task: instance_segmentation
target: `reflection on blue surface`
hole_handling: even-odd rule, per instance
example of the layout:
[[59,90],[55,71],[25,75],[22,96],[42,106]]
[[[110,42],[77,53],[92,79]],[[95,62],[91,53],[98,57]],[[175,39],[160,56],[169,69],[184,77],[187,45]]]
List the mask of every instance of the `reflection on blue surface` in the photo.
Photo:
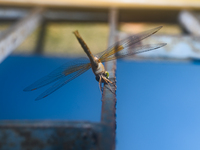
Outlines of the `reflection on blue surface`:
[[[131,150],[135,149],[140,150],[178,150],[176,149],[186,150],[190,149],[195,150],[199,150],[200,146],[199,142],[200,136],[200,85],[200,66],[191,63],[174,63],[132,62],[118,61],[117,70],[117,146],[117,150],[125,149],[126,150]],[[23,89],[28,85],[47,74],[61,65],[69,61],[68,59],[37,57],[27,57],[11,56],[4,61],[0,66],[0,119],[53,119],[80,120],[99,121],[101,110],[101,94],[98,88],[98,84],[91,70],[90,70],[61,88],[46,98],[39,101],[33,100],[48,87],[46,87],[30,92],[23,92]]]

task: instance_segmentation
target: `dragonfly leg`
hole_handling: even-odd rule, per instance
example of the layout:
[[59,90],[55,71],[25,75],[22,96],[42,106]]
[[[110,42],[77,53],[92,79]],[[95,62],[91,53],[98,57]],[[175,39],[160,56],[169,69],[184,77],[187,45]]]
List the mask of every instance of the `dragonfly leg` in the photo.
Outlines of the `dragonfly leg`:
[[100,74],[99,79],[99,87],[102,95],[102,78]]
[[116,89],[116,84],[108,79],[106,77],[106,80],[114,86],[115,86]]
[[114,85],[116,89],[117,87],[115,82],[111,82],[108,78],[107,81],[113,85],[113,87]]
[[117,88],[116,84],[108,79],[104,77],[103,79],[110,83],[114,86],[116,87],[114,88]]
[[113,84],[112,83],[112,82],[105,77],[103,75],[102,77],[106,83],[109,87],[108,89],[114,94],[115,94],[115,93],[112,89],[109,83]]
[[114,86],[116,87],[114,88],[117,88],[116,83],[112,82],[111,84]]

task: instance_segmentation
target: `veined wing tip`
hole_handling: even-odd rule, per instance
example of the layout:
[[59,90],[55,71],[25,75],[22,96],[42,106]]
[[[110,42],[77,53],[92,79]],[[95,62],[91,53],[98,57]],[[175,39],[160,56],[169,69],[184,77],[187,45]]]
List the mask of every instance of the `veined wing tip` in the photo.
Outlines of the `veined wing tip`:
[[26,88],[22,90],[26,92],[29,91],[33,91],[37,89],[38,88],[31,89],[27,87],[28,88]]
[[157,46],[157,48],[159,48],[163,47],[167,45],[167,43],[159,43]]
[[42,97],[40,96],[39,96],[34,100],[36,101],[40,100],[48,96],[49,95],[46,95]]
[[166,46],[168,44],[166,43],[161,43],[162,46]]
[[35,88],[33,89],[30,90],[33,91],[37,89],[38,88]]
[[158,31],[164,26],[160,25],[162,26],[159,26],[155,28],[156,30],[157,31]]
[[150,30],[152,33],[153,34],[159,31],[163,26],[159,26]]

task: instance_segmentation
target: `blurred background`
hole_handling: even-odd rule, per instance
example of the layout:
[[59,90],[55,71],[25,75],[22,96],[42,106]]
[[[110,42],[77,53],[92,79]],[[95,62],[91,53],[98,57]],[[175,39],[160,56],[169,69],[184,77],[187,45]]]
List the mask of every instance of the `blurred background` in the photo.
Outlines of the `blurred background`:
[[[146,44],[167,43],[167,46],[156,50],[132,56],[122,60],[117,60],[116,71],[117,86],[116,97],[117,101],[116,108],[116,140],[112,149],[139,150],[170,150],[199,150],[200,148],[200,116],[200,64],[200,2],[197,0],[162,0],[158,1],[154,0],[139,1],[115,0],[88,0],[84,1],[76,0],[71,1],[67,0],[56,0],[58,1],[46,0],[42,1],[32,0],[28,1],[24,0],[0,0],[0,86],[0,149],[17,149],[16,145],[23,141],[16,141],[11,138],[23,135],[13,134],[11,131],[7,132],[7,127],[14,128],[8,120],[14,120],[23,125],[23,120],[36,121],[34,120],[72,121],[86,121],[92,124],[100,124],[102,110],[102,96],[99,90],[98,84],[92,71],[90,70],[47,97],[39,101],[35,101],[35,98],[49,87],[45,87],[32,92],[23,92],[24,88],[64,64],[79,57],[84,57],[86,56],[80,45],[72,32],[77,29],[91,50],[94,55],[104,50],[108,47],[110,33],[113,28],[111,21],[113,17],[117,18],[115,33],[112,38],[123,39],[130,35],[151,29],[162,25],[163,27],[158,33],[144,40],[141,44]],[[99,142],[97,147],[86,147],[81,149],[100,149],[102,143]],[[43,145],[43,149],[52,149],[46,145]],[[10,138],[6,138],[2,135],[12,135]],[[32,147],[38,143],[29,143]],[[116,14],[111,13],[114,10]],[[100,134],[106,131],[102,130]],[[37,134],[41,136],[42,132]]]

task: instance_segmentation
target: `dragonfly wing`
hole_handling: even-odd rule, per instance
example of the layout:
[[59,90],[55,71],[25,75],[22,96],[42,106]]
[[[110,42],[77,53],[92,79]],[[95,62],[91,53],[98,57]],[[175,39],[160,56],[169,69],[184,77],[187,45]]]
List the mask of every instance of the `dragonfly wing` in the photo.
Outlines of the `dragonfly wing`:
[[71,81],[85,72],[92,67],[91,66],[90,64],[85,64],[84,67],[83,67],[79,70],[68,75],[61,79],[53,85],[43,93],[36,98],[36,100],[39,100],[46,97],[61,87]]
[[29,86],[24,89],[24,91],[32,91],[47,85],[56,81],[65,77],[70,74],[79,70],[85,67],[85,65],[89,63],[89,60],[85,58],[84,59],[82,58],[83,59],[74,60],[65,64],[53,71],[51,73],[44,77],[38,80]]
[[162,47],[166,45],[166,43],[160,43],[158,44],[145,45],[141,45],[135,46],[135,47],[131,49],[131,46],[130,48],[126,48],[108,57],[104,59],[104,61],[108,61],[116,59],[122,58],[133,55],[144,52],[154,50]]
[[[111,46],[106,50],[103,53],[99,58],[100,60],[104,62],[105,59],[110,56],[126,48],[134,45],[135,44],[148,37],[155,33],[163,27],[161,26],[159,26],[159,27],[146,31],[130,36],[127,38],[118,42]],[[99,55],[98,53],[97,55]]]

